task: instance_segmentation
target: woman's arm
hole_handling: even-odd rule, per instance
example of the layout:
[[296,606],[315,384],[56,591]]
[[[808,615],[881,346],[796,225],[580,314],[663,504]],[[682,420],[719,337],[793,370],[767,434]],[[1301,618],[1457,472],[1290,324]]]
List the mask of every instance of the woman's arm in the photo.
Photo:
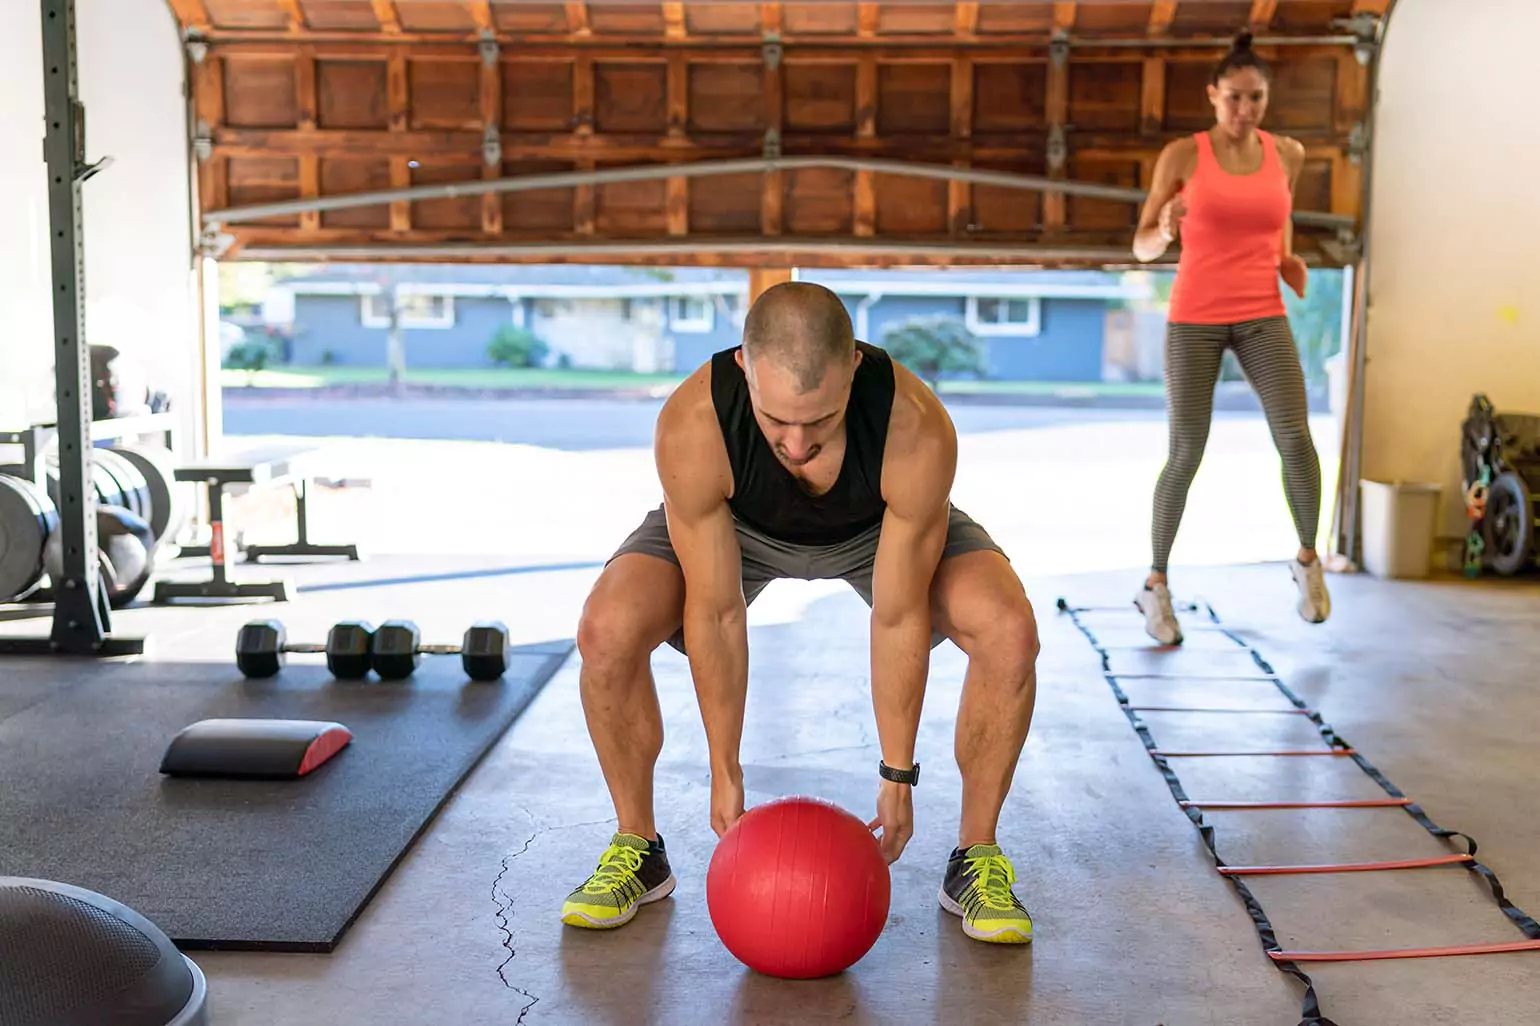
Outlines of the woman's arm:
[[1150,190],[1142,210],[1133,243],[1134,256],[1143,263],[1162,257],[1179,232],[1180,220],[1185,211],[1185,205],[1178,195],[1194,153],[1194,143],[1190,138],[1169,143],[1157,158]]
[[[1280,137],[1277,141],[1279,152],[1283,159],[1289,183],[1291,198],[1296,195],[1296,188],[1303,166],[1305,153],[1303,144],[1289,137]],[[1293,224],[1291,207],[1291,215],[1285,225],[1283,241],[1282,256],[1285,260],[1293,257]]]
[[1288,176],[1291,199],[1291,210],[1283,231],[1279,267],[1280,275],[1288,286],[1303,299],[1307,286],[1308,273],[1304,261],[1295,255],[1293,247],[1293,234],[1292,201],[1303,165],[1305,153],[1303,145],[1292,138],[1283,137],[1276,140]]

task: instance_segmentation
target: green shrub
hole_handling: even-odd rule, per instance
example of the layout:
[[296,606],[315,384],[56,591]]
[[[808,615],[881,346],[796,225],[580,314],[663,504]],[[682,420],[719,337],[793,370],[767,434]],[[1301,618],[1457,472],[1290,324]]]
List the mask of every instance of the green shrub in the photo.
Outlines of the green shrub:
[[548,345],[527,329],[504,323],[497,331],[488,345],[487,352],[488,358],[496,365],[516,368],[537,366],[543,363],[549,352]]
[[981,378],[987,375],[982,349],[960,318],[949,315],[928,315],[913,317],[889,326],[882,334],[881,345],[897,361],[935,388],[943,374],[972,374]]

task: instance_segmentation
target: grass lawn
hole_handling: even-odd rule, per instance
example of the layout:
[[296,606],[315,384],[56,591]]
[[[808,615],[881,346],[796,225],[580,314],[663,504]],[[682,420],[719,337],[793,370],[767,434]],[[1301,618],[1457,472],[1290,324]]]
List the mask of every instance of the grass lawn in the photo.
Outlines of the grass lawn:
[[[639,374],[617,371],[571,370],[535,368],[408,369],[407,383],[477,389],[637,390],[677,384],[683,376],[675,374]],[[1164,394],[1161,382],[1061,382],[971,380],[943,381],[940,392],[947,395],[1022,395],[1073,398],[1157,396]],[[385,368],[357,367],[287,367],[255,372],[227,369],[222,371],[222,385],[227,388],[269,388],[300,389],[347,385],[382,385],[388,380]]]
[[[681,375],[663,374],[648,375],[614,371],[570,370],[539,368],[466,368],[462,369],[409,369],[406,373],[407,383],[482,389],[593,389],[597,390],[644,389],[659,385],[672,385],[683,379]],[[359,367],[285,367],[281,369],[252,372],[228,369],[222,370],[222,385],[228,388],[317,388],[341,385],[385,384],[389,378],[384,368]]]

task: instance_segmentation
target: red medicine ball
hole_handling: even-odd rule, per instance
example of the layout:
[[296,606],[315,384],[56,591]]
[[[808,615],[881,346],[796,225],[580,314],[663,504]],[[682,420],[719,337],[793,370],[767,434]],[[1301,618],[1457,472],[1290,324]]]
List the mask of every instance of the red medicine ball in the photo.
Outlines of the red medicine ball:
[[708,867],[706,897],[712,922],[725,947],[747,967],[768,975],[787,978],[816,978],[846,970],[866,954],[881,933],[889,911],[891,882],[888,867],[872,831],[857,817],[826,800],[788,796],[751,808],[722,836]]

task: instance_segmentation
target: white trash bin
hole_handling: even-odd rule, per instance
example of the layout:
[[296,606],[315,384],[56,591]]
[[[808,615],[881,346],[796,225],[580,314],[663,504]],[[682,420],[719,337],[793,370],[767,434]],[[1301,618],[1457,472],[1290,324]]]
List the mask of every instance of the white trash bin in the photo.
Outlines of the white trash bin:
[[1361,528],[1364,568],[1373,575],[1385,578],[1423,578],[1428,576],[1443,486],[1434,483],[1360,480]]

